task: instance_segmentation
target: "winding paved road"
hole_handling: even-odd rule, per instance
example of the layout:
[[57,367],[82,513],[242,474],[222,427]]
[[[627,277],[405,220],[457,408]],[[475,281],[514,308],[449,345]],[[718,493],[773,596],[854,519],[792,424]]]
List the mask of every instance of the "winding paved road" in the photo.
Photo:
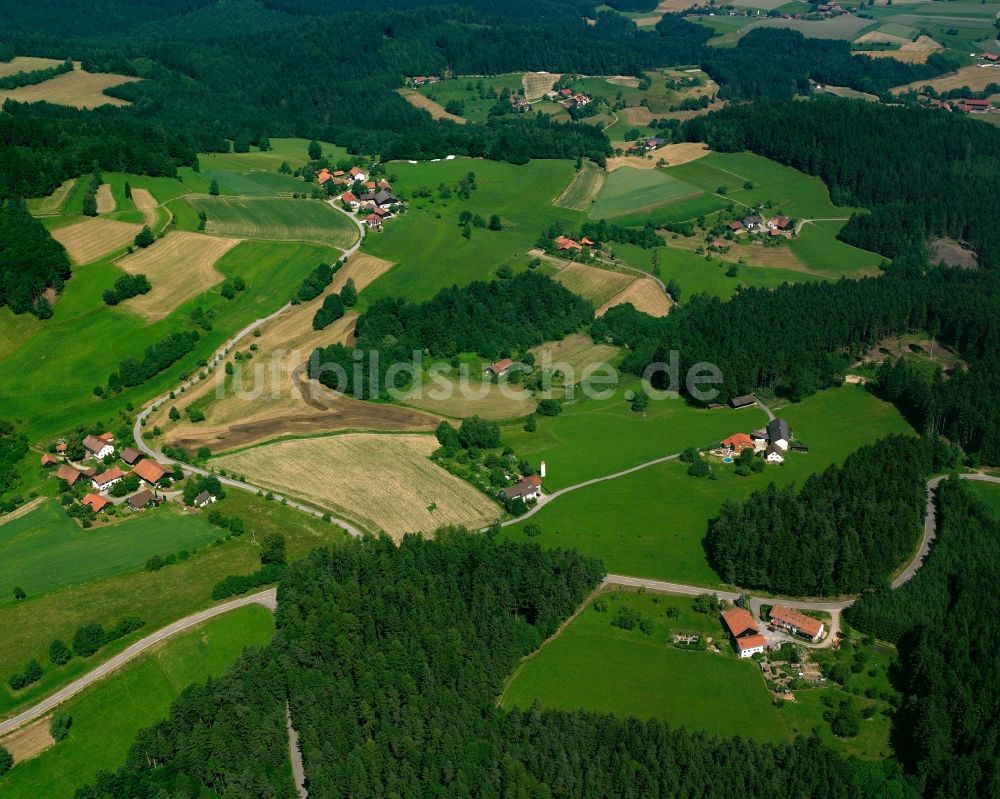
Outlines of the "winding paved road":
[[260,604],[274,611],[276,607],[276,589],[272,588],[255,594],[238,598],[206,609],[190,615],[160,629],[134,643],[118,654],[24,712],[0,723],[0,735],[39,718],[62,703],[108,675],[156,644],[212,618],[249,605]]

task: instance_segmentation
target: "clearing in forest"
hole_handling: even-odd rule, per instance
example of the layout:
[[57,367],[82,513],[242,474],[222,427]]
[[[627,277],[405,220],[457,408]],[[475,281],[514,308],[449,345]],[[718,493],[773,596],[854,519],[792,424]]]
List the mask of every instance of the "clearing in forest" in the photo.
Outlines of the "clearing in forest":
[[446,111],[440,104],[421,94],[416,90],[408,88],[400,88],[395,91],[414,106],[421,109],[429,112],[433,118],[439,120],[443,119],[452,121],[461,124],[466,124],[468,120],[463,117],[452,114]]
[[646,277],[636,280],[597,309],[597,316],[601,316],[612,307],[630,302],[637,310],[654,317],[666,316],[669,312],[671,305],[671,301],[657,282],[651,278]]
[[76,183],[76,179],[72,178],[65,181],[50,195],[37,201],[37,205],[33,207],[38,214],[55,214],[59,212]]
[[64,62],[57,59],[18,56],[8,61],[0,61],[0,78],[11,76],[23,72],[30,72],[53,68],[58,66]]
[[605,174],[603,169],[591,161],[585,159],[580,169],[576,171],[573,178],[563,192],[552,202],[555,206],[583,212],[587,212],[604,185]]
[[224,277],[215,267],[216,262],[226,253],[238,244],[239,240],[204,235],[196,233],[172,231],[146,249],[140,250],[117,261],[117,265],[130,274],[146,274],[152,287],[150,293],[127,300],[125,305],[153,322],[163,319],[185,301],[205,291],[222,281]]
[[398,539],[405,533],[417,531],[431,532],[442,525],[455,524],[479,528],[500,516],[500,508],[474,487],[431,462],[428,457],[439,445],[432,435],[343,434],[329,437],[280,442],[250,449],[213,460],[215,466],[243,476],[267,488],[310,500],[337,513],[343,513],[372,531],[383,530]]
[[0,103],[9,98],[18,102],[29,103],[41,101],[83,109],[91,109],[104,105],[125,106],[131,104],[127,101],[104,94],[105,89],[140,80],[140,78],[109,73],[89,73],[79,68],[40,83],[9,90],[0,91]]
[[99,187],[96,193],[96,207],[98,214],[106,214],[114,212],[116,208],[116,202],[111,190],[111,186],[106,183],[102,183]]
[[71,259],[78,265],[92,262],[105,255],[123,248],[132,242],[137,233],[141,232],[141,225],[125,223],[110,219],[92,218],[64,227],[51,230],[51,236],[65,247]]
[[525,98],[529,101],[540,99],[549,91],[550,91],[561,76],[559,73],[548,73],[528,72],[523,75],[522,80],[525,92]]
[[610,299],[622,290],[635,279],[631,276],[601,268],[578,263],[571,263],[561,269],[553,278],[574,293],[592,302],[595,306],[599,306]]
[[188,199],[196,211],[203,211],[207,217],[206,233],[228,237],[284,241],[288,240],[309,241],[332,245],[346,250],[358,239],[357,226],[345,215],[324,202],[311,200],[273,197],[244,197],[198,196]]

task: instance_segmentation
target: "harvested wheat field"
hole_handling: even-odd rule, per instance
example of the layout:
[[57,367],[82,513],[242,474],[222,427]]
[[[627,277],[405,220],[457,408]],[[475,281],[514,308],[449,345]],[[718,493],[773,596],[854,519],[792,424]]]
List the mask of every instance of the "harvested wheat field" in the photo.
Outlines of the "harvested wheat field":
[[549,73],[527,72],[522,77],[522,83],[525,90],[525,99],[530,101],[540,99],[549,91],[550,91],[561,76],[561,73]]
[[15,764],[34,757],[55,743],[50,731],[51,714],[15,730],[0,739],[0,745],[7,749],[13,757]]
[[0,78],[7,77],[22,72],[29,72],[53,68],[58,66],[64,62],[57,59],[18,56],[8,62],[0,61]]
[[627,76],[619,75],[606,78],[607,82],[612,85],[634,88],[638,88],[640,83],[639,79],[634,76]]
[[157,215],[156,210],[158,206],[158,202],[147,189],[137,188],[132,188],[132,199],[137,209],[143,211],[145,224],[152,227],[157,222]]
[[373,532],[383,530],[398,540],[406,532],[431,532],[443,525],[452,524],[480,527],[499,517],[501,509],[475,488],[431,462],[427,457],[439,447],[436,438],[430,435],[343,434],[329,437],[275,443],[215,459],[213,465],[241,475],[267,488],[294,496],[306,497],[320,505],[348,517]]
[[116,203],[109,184],[103,182],[99,187],[96,193],[96,207],[98,214],[107,214],[116,211]]
[[356,288],[359,292],[394,266],[394,262],[358,252],[351,257],[348,261],[335,275],[331,285],[330,291],[340,292],[348,278],[353,279]]
[[621,113],[630,124],[638,126],[648,126],[654,117],[652,111],[644,106],[630,106],[621,110]]
[[90,73],[80,69],[62,74],[38,84],[0,91],[0,103],[9,98],[19,102],[29,103],[42,101],[84,109],[91,109],[104,105],[125,106],[131,104],[127,101],[103,94],[105,89],[140,80],[136,77],[106,73]]
[[605,172],[596,164],[589,160],[584,160],[580,169],[575,172],[574,176],[566,188],[552,203],[556,206],[584,212],[588,211],[603,187],[605,179]]
[[609,270],[577,263],[571,263],[561,269],[553,278],[574,293],[592,302],[596,307],[609,300],[635,279],[631,276]]
[[239,240],[216,237],[195,233],[174,231],[167,234],[150,247],[118,260],[117,265],[130,274],[146,274],[152,287],[151,292],[126,301],[125,305],[153,322],[164,318],[185,301],[205,291],[223,280],[224,276],[215,269],[215,263],[227,252],[238,244]]
[[40,201],[37,207],[38,214],[57,214],[65,202],[76,182],[75,177],[65,181],[50,195]]
[[933,39],[925,34],[920,35],[914,42],[900,37],[872,32],[860,38],[855,43],[887,41],[891,43],[897,43],[893,40],[899,39],[900,49],[893,50],[856,51],[856,55],[867,55],[873,57],[890,57],[905,63],[924,63],[931,54],[944,48]]
[[109,219],[91,218],[66,227],[58,228],[51,231],[51,236],[65,247],[71,259],[78,265],[89,263],[103,256],[124,248],[133,241],[136,234],[141,231],[141,225],[126,223]]
[[645,277],[635,281],[608,301],[597,310],[597,316],[602,316],[610,308],[621,304],[630,303],[638,310],[654,317],[666,316],[669,312],[671,305],[671,301],[657,282],[651,278]]
[[588,376],[598,365],[608,362],[618,354],[619,348],[605,344],[596,344],[589,336],[582,334],[572,334],[559,341],[544,343],[530,350],[536,358],[536,368],[552,368],[563,373],[564,377],[574,384]]
[[458,379],[440,377],[410,391],[402,401],[407,405],[441,415],[459,419],[477,415],[483,418],[496,420],[522,417],[532,413],[538,404],[525,390],[512,385],[501,386],[492,382],[480,381],[479,376],[469,376],[464,393]]
[[954,89],[966,87],[973,91],[982,91],[991,83],[1000,83],[1000,67],[988,67],[968,66],[960,69],[955,73],[932,79],[915,81],[911,83],[891,89],[892,93],[897,94],[911,90],[921,91],[924,86],[931,86],[939,93]]
[[439,120],[443,119],[452,121],[461,124],[466,124],[467,120],[463,117],[452,114],[446,111],[441,105],[416,91],[416,90],[408,88],[399,88],[395,91],[414,106],[427,111],[428,111],[433,118]]

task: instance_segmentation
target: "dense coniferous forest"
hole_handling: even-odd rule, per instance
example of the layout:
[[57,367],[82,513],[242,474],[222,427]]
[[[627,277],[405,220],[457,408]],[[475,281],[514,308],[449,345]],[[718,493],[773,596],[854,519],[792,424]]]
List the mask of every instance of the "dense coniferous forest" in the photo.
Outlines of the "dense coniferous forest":
[[749,150],[823,179],[835,204],[855,205],[873,209],[853,216],[840,235],[844,241],[894,258],[921,250],[927,237],[946,236],[969,242],[983,267],[1000,268],[1000,230],[992,212],[1000,193],[1000,129],[957,114],[827,98],[807,102],[785,101],[735,105],[686,123],[682,128],[685,138],[705,141],[713,149],[726,152]]
[[997,382],[996,350],[1000,342],[1000,274],[939,268],[922,275],[896,268],[881,278],[818,284],[784,285],[775,290],[744,289],[728,302],[701,296],[673,309],[669,316],[656,321],[625,304],[611,309],[591,326],[594,341],[608,341],[630,348],[621,368],[640,375],[650,364],[670,362],[671,352],[677,351],[682,385],[685,372],[699,361],[716,364],[722,372],[718,402],[761,388],[769,388],[797,400],[825,387],[840,385],[850,364],[887,336],[908,331],[938,331],[939,340],[956,348],[970,362],[969,373],[954,376],[936,390],[941,402],[932,411],[923,408],[917,416],[908,393],[901,388],[886,393],[927,432],[943,434],[986,463],[997,463],[995,408],[988,407],[992,396],[983,390]]
[[799,31],[758,28],[751,31],[741,38],[735,47],[705,47],[701,65],[721,86],[719,96],[730,100],[790,99],[796,94],[809,95],[811,80],[823,84],[848,87],[865,92],[880,94],[892,87],[937,76],[957,69],[959,64],[939,54],[931,55],[926,64],[908,64],[893,58],[878,58],[852,54],[849,42],[835,39],[805,38]]
[[278,633],[268,652],[248,655],[223,678],[185,692],[175,704],[169,719],[141,733],[117,775],[101,774],[79,799],[135,799],[208,793],[225,797],[292,796],[283,754],[288,750],[283,708],[286,694],[300,739],[311,796],[564,797],[603,799],[610,797],[807,797],[905,796],[905,786],[885,775],[881,766],[842,759],[813,738],[775,745],[689,733],[657,721],[622,720],[596,713],[543,711],[536,707],[506,713],[495,706],[506,675],[575,609],[601,577],[601,565],[574,553],[522,544],[496,544],[489,538],[448,530],[436,542],[408,536],[397,548],[388,539],[356,541],[335,551],[321,550],[291,568],[279,591]]
[[[335,390],[370,399],[386,396],[389,388],[402,388],[410,378],[408,374],[386,375],[393,363],[411,363],[414,353],[427,353],[433,358],[451,358],[463,352],[472,352],[491,359],[519,352],[545,341],[558,339],[585,326],[593,317],[593,306],[547,276],[524,272],[507,281],[479,282],[443,290],[430,300],[419,304],[388,298],[376,301],[356,322],[356,346],[335,345],[314,350],[309,364],[310,376]],[[344,372],[340,375],[329,367],[338,364]],[[365,354],[360,360],[353,355],[357,349]],[[373,366],[372,359],[376,353],[378,362]]]
[[901,588],[866,594],[846,612],[848,620],[859,629],[898,644],[905,701],[894,722],[899,756],[920,778],[924,795],[949,799],[996,796],[1000,782],[1000,664],[1000,593],[996,591],[997,569],[1000,562],[1000,524],[956,478],[942,483],[937,490],[938,537],[923,568]]
[[894,570],[913,552],[922,531],[926,504],[925,481],[930,473],[953,467],[958,455],[938,439],[892,436],[853,452],[843,464],[809,477],[800,489],[794,486],[778,489],[773,483],[742,501],[728,500],[709,526],[705,545],[712,565],[726,583],[792,596],[835,596],[884,585]]
[[32,216],[22,202],[16,200],[0,201],[0,307],[7,306],[16,314],[31,310],[41,317],[51,316],[51,307],[42,295],[49,286],[61,291],[65,280],[70,277],[70,263],[64,248],[51,237],[42,224]]

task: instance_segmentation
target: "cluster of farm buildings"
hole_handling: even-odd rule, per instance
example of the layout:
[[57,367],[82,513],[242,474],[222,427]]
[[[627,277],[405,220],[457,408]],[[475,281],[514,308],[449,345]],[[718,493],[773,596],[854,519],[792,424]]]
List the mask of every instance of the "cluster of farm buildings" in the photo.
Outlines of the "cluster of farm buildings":
[[552,90],[546,93],[546,98],[553,102],[557,102],[568,108],[582,108],[593,102],[593,98],[589,95],[585,93],[575,92],[567,87],[559,90]]
[[[721,618],[732,639],[733,645],[740,658],[747,658],[766,651],[769,645],[752,614],[744,608],[737,606],[722,612]],[[775,605],[771,607],[769,625],[774,628],[816,643],[821,639],[826,627],[821,621],[781,605]]]
[[778,215],[766,220],[758,214],[751,214],[740,220],[734,220],[726,226],[736,235],[746,232],[753,233],[768,231],[770,235],[775,236],[781,235],[790,236],[793,229],[793,223],[789,217]]
[[765,428],[755,430],[750,433],[740,432],[735,433],[722,441],[723,452],[728,455],[739,455],[744,449],[751,449],[755,452],[763,453],[765,460],[769,463],[780,464],[784,462],[785,454],[789,449],[805,451],[805,447],[792,444],[791,428],[785,419],[775,418],[769,422]]
[[325,167],[318,173],[316,179],[319,186],[329,185],[348,188],[339,197],[345,208],[353,212],[367,210],[366,224],[370,229],[381,231],[384,219],[392,218],[394,208],[400,201],[394,194],[390,183],[383,179],[378,181],[370,180],[368,175],[356,165],[348,171],[342,170],[331,171]]

